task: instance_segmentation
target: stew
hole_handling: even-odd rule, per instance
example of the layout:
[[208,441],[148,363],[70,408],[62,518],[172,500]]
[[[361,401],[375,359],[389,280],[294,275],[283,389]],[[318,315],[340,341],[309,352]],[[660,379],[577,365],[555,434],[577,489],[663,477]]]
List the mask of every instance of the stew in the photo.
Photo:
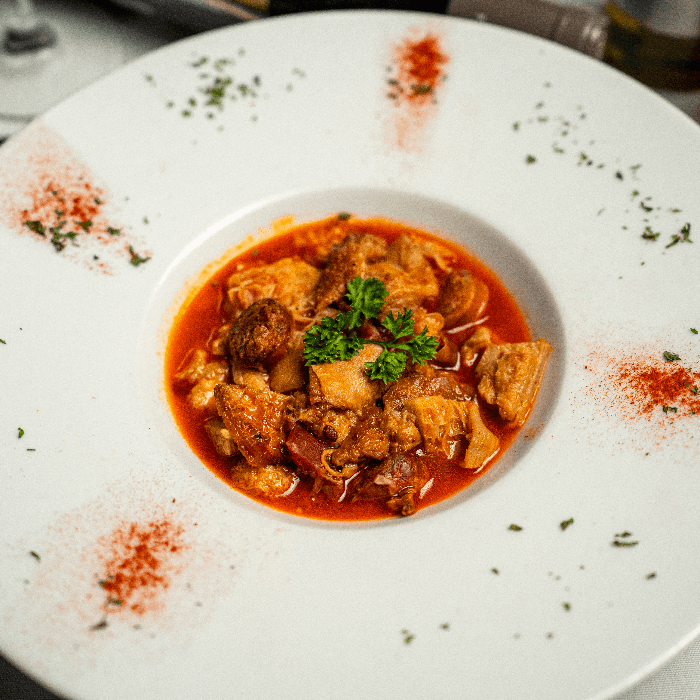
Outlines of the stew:
[[457,244],[389,219],[359,219],[345,213],[319,221],[296,225],[237,256],[212,275],[185,303],[173,323],[166,350],[165,367],[168,399],[179,431],[204,464],[234,489],[273,508],[306,517],[331,520],[363,520],[407,515],[458,493],[486,471],[510,445],[532,409],[552,347],[543,339],[533,341],[517,304],[494,273]]

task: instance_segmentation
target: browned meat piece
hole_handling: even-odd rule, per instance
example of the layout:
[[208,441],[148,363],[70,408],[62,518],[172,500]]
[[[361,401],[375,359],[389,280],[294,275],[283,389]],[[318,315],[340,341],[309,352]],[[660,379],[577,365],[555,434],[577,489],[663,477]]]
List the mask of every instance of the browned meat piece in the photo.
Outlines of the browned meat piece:
[[499,440],[494,434],[490,432],[483,422],[478,407],[475,402],[469,402],[467,409],[468,413],[470,432],[469,441],[469,445],[462,461],[462,466],[468,469],[475,470],[479,470],[489,461],[494,457],[499,448]]
[[331,451],[331,461],[334,466],[342,466],[348,464],[356,464],[367,458],[378,460],[384,459],[389,454],[389,437],[382,425],[382,411],[378,408],[373,406],[367,410],[360,421],[354,425],[338,449]]
[[476,361],[479,355],[491,342],[491,334],[487,327],[479,326],[475,332],[466,340],[460,349],[460,354],[461,362],[466,366],[472,366]]
[[349,409],[359,413],[369,404],[374,404],[379,395],[380,389],[380,381],[368,379],[365,363],[375,361],[382,351],[380,346],[369,344],[363,347],[359,353],[349,360],[313,365],[309,368],[309,398],[312,403],[325,403],[340,409]]
[[[402,312],[406,309],[415,310],[425,301],[438,295],[438,284],[432,269],[427,265],[415,270],[407,271],[395,264],[387,261],[381,261],[367,266],[364,274],[365,278],[377,278],[385,285],[388,295],[379,317],[385,316],[390,311],[395,315]],[[419,332],[423,328],[415,328]]]
[[315,313],[318,314],[330,305],[341,300],[346,294],[346,284],[357,276],[367,277],[363,274],[365,264],[379,260],[385,256],[387,248],[386,243],[380,238],[367,234],[349,233],[343,241],[333,245],[323,270],[316,290]]
[[289,311],[272,298],[266,298],[255,302],[241,313],[232,324],[228,338],[228,346],[232,362],[240,367],[260,368],[270,369],[286,354],[292,328],[292,317]]
[[254,302],[264,298],[273,298],[290,311],[295,319],[304,320],[313,308],[313,295],[320,276],[319,270],[306,262],[292,258],[283,258],[273,263],[260,267],[251,268],[234,273],[228,280],[228,298],[234,309],[246,309]]
[[389,510],[399,515],[406,516],[415,513],[415,500],[429,480],[429,475],[427,469],[419,458],[413,454],[409,453],[390,456],[378,465],[365,471],[354,495],[352,500],[384,500]]
[[450,271],[443,284],[438,303],[437,311],[443,315],[446,327],[450,328],[461,324],[474,322],[482,315],[488,301],[488,289],[484,283],[474,278],[466,271]]
[[286,354],[270,371],[270,388],[274,391],[281,393],[286,393],[304,388],[308,380],[308,372],[303,357],[303,334],[298,331],[293,331]]
[[543,338],[536,341],[510,344],[488,344],[476,368],[476,373],[479,378],[478,393],[487,403],[497,406],[501,417],[515,425],[522,425],[527,417],[536,397],[552,347]]
[[421,444],[421,438],[420,433],[416,425],[415,415],[405,409],[401,410],[395,410],[389,407],[385,407],[383,412],[382,425],[391,442],[390,452],[406,452],[416,447]]
[[226,428],[222,419],[218,416],[209,419],[205,423],[205,428],[218,454],[229,457],[240,453],[231,436],[230,431]]
[[322,490],[332,498],[338,498],[344,490],[344,479],[356,471],[355,469],[345,472],[330,468],[325,457],[329,450],[327,445],[297,423],[287,437],[286,446],[288,454],[297,467],[298,473],[311,477],[314,481],[314,491]]
[[235,486],[258,495],[270,498],[285,496],[292,492],[300,479],[286,466],[277,464],[273,465],[254,466],[241,459],[231,467],[230,476]]
[[289,398],[271,391],[259,391],[229,384],[218,384],[215,389],[216,408],[231,436],[246,460],[255,467],[278,463],[281,459],[284,436],[282,427]]
[[463,453],[462,466],[469,469],[479,469],[494,456],[499,446],[499,439],[490,432],[483,423],[476,403],[472,401],[460,401],[450,400],[437,396],[430,396],[410,399],[406,404],[406,409],[414,413],[416,417],[416,422],[421,434],[426,454],[442,454],[449,460]]
[[395,411],[401,411],[404,407],[406,400],[411,398],[437,395],[447,399],[462,400],[467,400],[472,397],[472,393],[468,388],[461,385],[454,379],[454,375],[450,372],[437,370],[429,366],[414,365],[411,372],[391,385],[383,397],[384,406]]
[[466,450],[467,438],[469,433],[467,412],[470,402],[449,400],[439,396],[428,396],[408,399],[405,405],[407,410],[413,413],[416,417],[416,423],[422,437],[424,451],[428,454],[439,454],[451,459]]

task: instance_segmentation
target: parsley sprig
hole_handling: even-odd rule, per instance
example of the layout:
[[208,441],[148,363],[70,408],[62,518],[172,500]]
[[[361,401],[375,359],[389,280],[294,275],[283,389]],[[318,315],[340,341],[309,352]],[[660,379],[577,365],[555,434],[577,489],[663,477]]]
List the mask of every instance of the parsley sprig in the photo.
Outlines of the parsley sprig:
[[427,326],[416,336],[414,329],[413,311],[406,309],[395,316],[390,310],[381,321],[381,326],[391,334],[392,339],[385,341],[368,340],[358,336],[356,331],[365,321],[377,318],[388,295],[385,285],[378,279],[356,277],[347,284],[347,297],[352,308],[333,317],[324,317],[320,323],[313,326],[304,334],[304,347],[303,356],[307,365],[349,360],[356,355],[365,344],[381,345],[383,349],[376,361],[365,363],[370,379],[380,379],[386,383],[397,380],[405,368],[409,355],[413,362],[422,364],[435,357],[438,345],[437,338],[427,335]]

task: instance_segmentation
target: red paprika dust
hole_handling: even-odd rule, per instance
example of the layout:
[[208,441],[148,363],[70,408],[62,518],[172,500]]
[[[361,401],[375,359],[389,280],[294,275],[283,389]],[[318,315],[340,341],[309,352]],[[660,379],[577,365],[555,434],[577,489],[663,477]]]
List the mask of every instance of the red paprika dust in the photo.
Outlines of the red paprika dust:
[[446,77],[444,69],[450,59],[442,48],[438,36],[428,33],[420,38],[412,39],[406,38],[394,48],[391,64],[388,69],[389,76],[387,80],[388,88],[387,95],[395,104],[399,111],[394,115],[397,145],[403,148],[414,146],[417,136],[416,129],[422,129],[426,124],[429,115],[437,103],[437,97],[439,89]]
[[679,362],[641,355],[615,359],[609,368],[606,386],[614,405],[630,417],[641,417],[649,419],[666,416],[672,419],[684,416],[700,414],[700,374],[685,367]]
[[140,616],[159,608],[158,596],[170,586],[172,574],[177,573],[177,557],[185,547],[183,540],[183,527],[168,519],[149,522],[145,525],[133,522],[118,527],[104,543],[107,549],[103,576],[99,582],[107,596],[104,606],[107,613],[127,610]]

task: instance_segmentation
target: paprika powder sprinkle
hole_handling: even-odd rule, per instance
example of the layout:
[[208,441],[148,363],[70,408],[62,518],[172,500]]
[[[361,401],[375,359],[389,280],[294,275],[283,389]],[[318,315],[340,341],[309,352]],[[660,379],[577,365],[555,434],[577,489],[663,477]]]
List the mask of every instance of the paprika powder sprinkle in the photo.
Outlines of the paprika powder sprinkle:
[[[29,128],[9,144],[10,153],[3,161],[4,168],[0,175],[0,220],[10,228],[50,245],[62,256],[80,260],[92,269],[109,273],[112,269],[100,256],[106,246],[134,265],[134,242],[130,241],[123,228],[112,225],[108,220],[106,210],[110,198],[108,192],[94,182],[93,175],[58,134],[39,124]],[[139,263],[148,257],[138,256]]]
[[600,394],[620,418],[637,421],[642,420],[668,422],[700,414],[700,373],[688,367],[673,353],[664,353],[655,349],[621,353],[613,357],[601,352],[591,353],[584,368],[588,373],[602,374],[599,383],[592,386],[596,395]]
[[416,150],[419,133],[425,126],[436,105],[439,89],[446,78],[444,69],[450,59],[441,46],[439,36],[429,33],[415,39],[406,38],[395,47],[391,63],[388,69],[387,83],[388,87],[387,96],[395,105],[398,111],[393,115],[396,145],[401,149]]
[[170,586],[171,577],[177,570],[177,557],[186,547],[183,538],[183,527],[169,518],[142,523],[135,522],[127,523],[116,528],[105,543],[107,558],[104,565],[104,574],[98,583],[107,595],[104,605],[105,614],[126,610],[140,616],[158,608],[158,595]]

